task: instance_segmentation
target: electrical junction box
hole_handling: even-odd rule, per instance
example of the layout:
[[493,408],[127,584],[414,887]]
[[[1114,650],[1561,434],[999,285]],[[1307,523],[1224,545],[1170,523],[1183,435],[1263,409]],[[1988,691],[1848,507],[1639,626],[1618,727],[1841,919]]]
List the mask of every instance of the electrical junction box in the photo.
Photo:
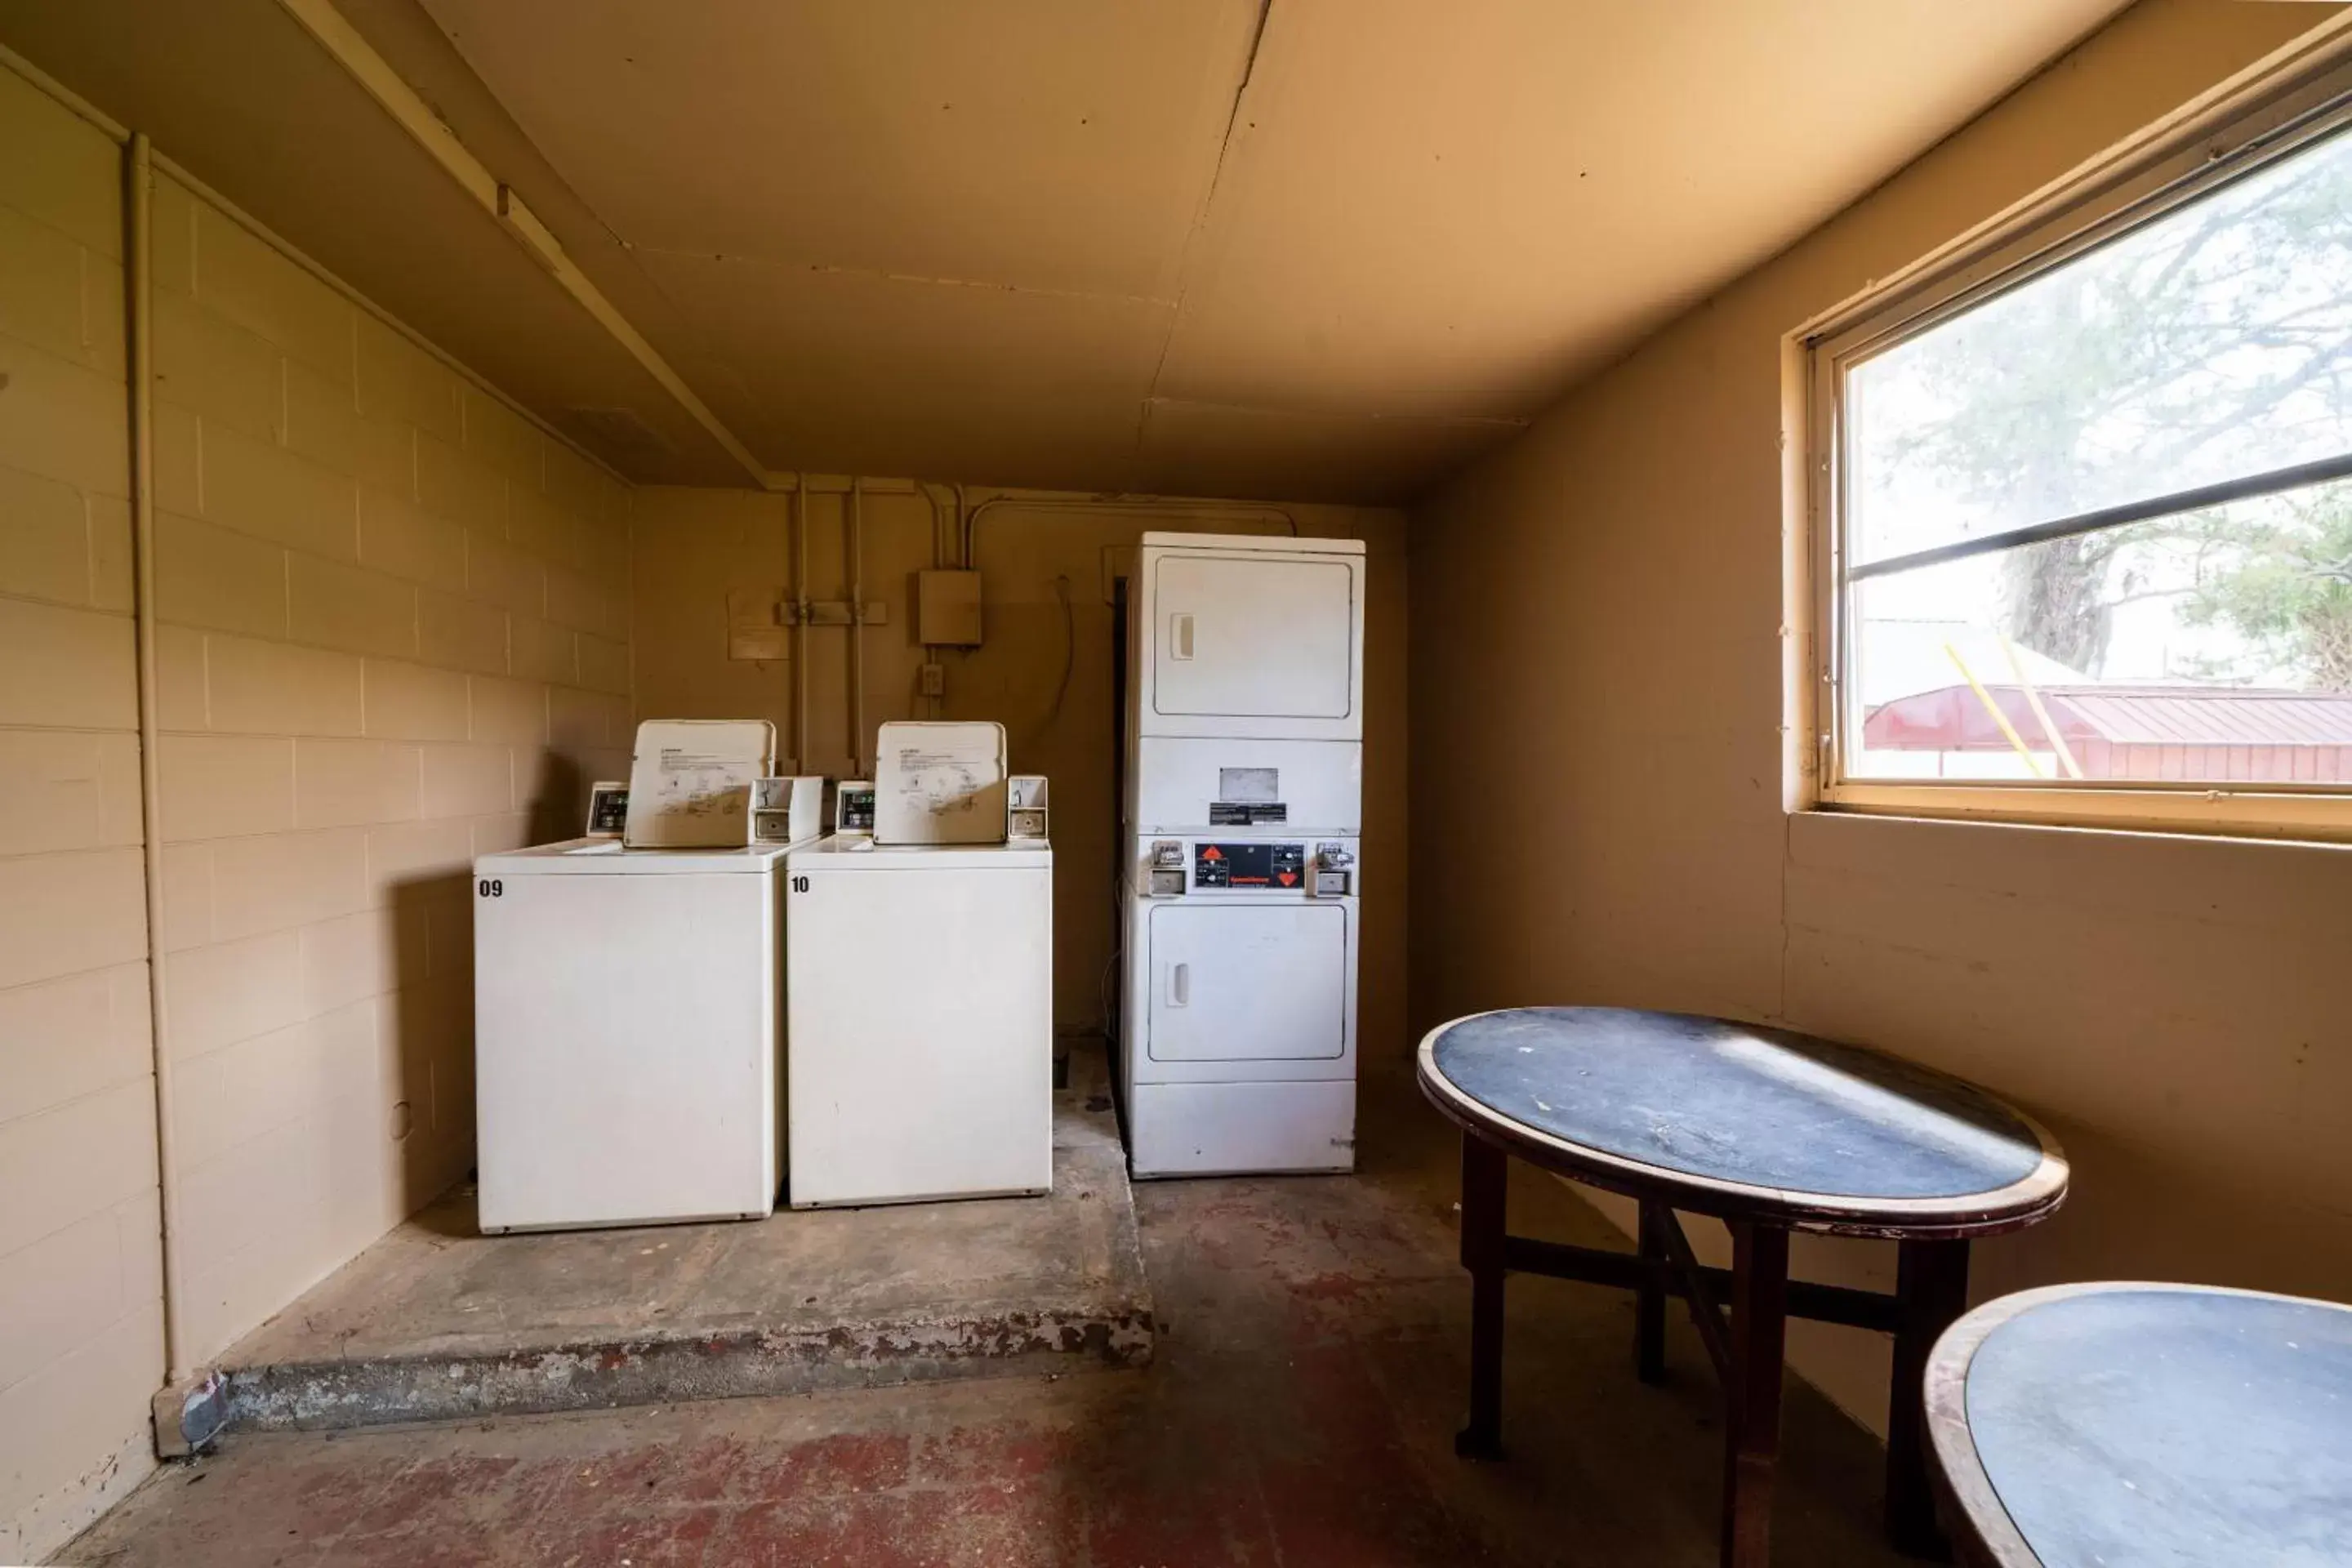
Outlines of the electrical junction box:
[[933,569],[918,572],[918,642],[934,646],[977,647],[982,644],[981,574],[977,571]]

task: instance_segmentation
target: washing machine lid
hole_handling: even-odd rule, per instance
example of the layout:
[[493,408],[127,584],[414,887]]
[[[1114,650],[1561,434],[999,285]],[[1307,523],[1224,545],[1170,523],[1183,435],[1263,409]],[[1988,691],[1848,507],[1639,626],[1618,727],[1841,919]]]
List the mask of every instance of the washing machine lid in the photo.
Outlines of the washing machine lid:
[[578,838],[478,857],[474,864],[476,876],[661,874],[765,873],[772,870],[796,847],[792,844],[685,848],[629,848],[609,837]]
[[1051,846],[1033,839],[990,845],[922,845],[877,846],[867,836],[831,836],[791,850],[787,864],[794,870],[1023,869],[1051,868]]

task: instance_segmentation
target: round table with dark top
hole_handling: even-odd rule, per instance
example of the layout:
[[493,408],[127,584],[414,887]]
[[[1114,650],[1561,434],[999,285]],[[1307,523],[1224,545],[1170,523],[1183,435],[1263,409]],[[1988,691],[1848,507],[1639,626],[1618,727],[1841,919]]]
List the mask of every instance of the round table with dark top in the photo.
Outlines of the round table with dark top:
[[1934,1347],[1926,1378],[1926,1407],[1932,1447],[1962,1560],[1979,1568],[2086,1568],[2156,1563],[2179,1568],[2310,1568],[2352,1563],[2352,1307],[2285,1296],[2182,1285],[2114,1282],[2045,1288],[2000,1299],[1963,1317]]
[[[1663,1379],[1665,1300],[1681,1296],[1725,1386],[1727,1432],[1720,1561],[1728,1568],[1762,1568],[1767,1560],[1787,1317],[1795,1315],[1894,1334],[1886,1503],[1889,1533],[1906,1551],[1939,1550],[1919,1393],[1929,1348],[1965,1309],[1969,1239],[2033,1225],[2063,1201],[2068,1169],[2053,1139],[2031,1119],[1976,1088],[1871,1049],[1725,1020],[1623,1009],[1546,1007],[1480,1013],[1437,1027],[1421,1042],[1418,1078],[1425,1097],[1463,1130],[1462,1259],[1473,1280],[1470,1416],[1456,1448],[1470,1458],[1500,1454],[1503,1285],[1514,1271],[1630,1288],[1637,1293],[1635,1363],[1643,1382]],[[1504,1203],[1509,1157],[1639,1201],[1638,1248],[1632,1256],[1508,1235]],[[1901,1244],[1894,1295],[1788,1279],[1791,1230],[1891,1238]],[[1733,1268],[1710,1269],[1697,1263],[1676,1211],[1719,1218],[1732,1233]]]

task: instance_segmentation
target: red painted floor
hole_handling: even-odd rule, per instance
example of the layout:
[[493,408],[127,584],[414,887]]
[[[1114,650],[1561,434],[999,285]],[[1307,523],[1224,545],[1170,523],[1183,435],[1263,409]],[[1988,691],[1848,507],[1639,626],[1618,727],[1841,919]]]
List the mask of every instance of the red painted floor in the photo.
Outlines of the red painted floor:
[[[1138,1190],[1148,1268],[1168,1332],[1152,1367],[1037,1382],[1008,1379],[336,1435],[232,1437],[217,1455],[163,1473],[68,1551],[68,1563],[189,1567],[265,1563],[1061,1564],[1080,1568],[1422,1564],[1701,1565],[1714,1562],[1719,1438],[1704,1355],[1677,1324],[1671,1388],[1645,1389],[1630,1376],[1631,1302],[1616,1293],[1541,1279],[1512,1283],[1507,1461],[1473,1467],[1450,1451],[1464,1394],[1466,1289],[1454,1258],[1452,1141],[1402,1086],[1367,1087],[1364,1172],[1356,1177],[1156,1184]],[[1867,1435],[1792,1380],[1777,1522],[1778,1560],[1793,1565],[1893,1563],[1876,1531],[1881,1453]],[[1513,1192],[1517,1227],[1615,1245],[1614,1232],[1554,1184],[1532,1176]]]

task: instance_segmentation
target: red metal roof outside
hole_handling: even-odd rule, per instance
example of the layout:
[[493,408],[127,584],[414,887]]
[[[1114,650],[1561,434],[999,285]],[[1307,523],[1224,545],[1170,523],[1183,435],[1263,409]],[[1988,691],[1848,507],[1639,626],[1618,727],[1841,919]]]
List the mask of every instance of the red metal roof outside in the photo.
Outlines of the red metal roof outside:
[[[2352,693],[2316,693],[2269,689],[2059,685],[2035,689],[2051,721],[2087,777],[2168,781],[2352,782]],[[1866,750],[2010,752],[2015,747],[1974,689],[1963,683],[1887,701],[1869,712],[1863,726]],[[1988,684],[1984,691],[2030,749],[2046,753],[2057,751],[2022,687]]]

